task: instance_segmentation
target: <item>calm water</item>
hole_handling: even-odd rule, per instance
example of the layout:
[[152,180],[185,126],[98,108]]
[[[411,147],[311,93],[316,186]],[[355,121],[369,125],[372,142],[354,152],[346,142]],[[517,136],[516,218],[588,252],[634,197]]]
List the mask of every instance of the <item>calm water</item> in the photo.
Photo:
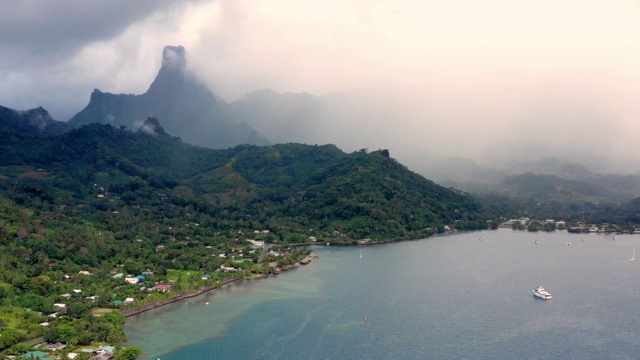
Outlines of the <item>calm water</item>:
[[[497,231],[468,233],[362,248],[319,247],[315,249],[321,259],[305,267],[270,278],[248,281],[184,302],[165,307],[128,320],[126,329],[131,345],[142,346],[148,359],[535,359],[640,359],[640,261],[629,263],[634,243],[640,249],[640,236],[618,235],[514,232],[503,228]],[[533,298],[531,289],[541,284],[553,294],[554,300],[546,301]],[[364,259],[357,259],[361,250]]]

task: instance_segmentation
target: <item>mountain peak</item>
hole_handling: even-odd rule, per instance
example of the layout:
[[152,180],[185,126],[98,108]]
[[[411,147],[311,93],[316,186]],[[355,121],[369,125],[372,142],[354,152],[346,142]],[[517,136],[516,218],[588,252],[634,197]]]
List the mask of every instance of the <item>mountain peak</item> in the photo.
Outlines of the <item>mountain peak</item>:
[[148,89],[147,94],[153,97],[158,97],[166,101],[168,97],[174,97],[176,92],[180,91],[186,83],[190,83],[190,81],[185,82],[186,64],[185,50],[183,46],[165,46],[163,50],[162,65],[156,77]]
[[185,48],[180,45],[176,46],[165,46],[163,50],[162,66],[161,69],[166,69],[176,71],[181,71],[185,69],[186,65]]

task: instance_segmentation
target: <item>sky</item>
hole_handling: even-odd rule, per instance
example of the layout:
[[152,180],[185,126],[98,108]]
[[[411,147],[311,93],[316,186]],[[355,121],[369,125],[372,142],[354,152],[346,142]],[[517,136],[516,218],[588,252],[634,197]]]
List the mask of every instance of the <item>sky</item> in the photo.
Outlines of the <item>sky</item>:
[[189,67],[215,94],[230,102],[253,90],[269,87],[279,92],[306,92],[316,95],[370,89],[392,92],[390,99],[402,99],[402,119],[388,119],[372,125],[371,137],[364,136],[352,147],[387,148],[405,158],[443,149],[454,155],[500,159],[501,154],[522,155],[555,151],[566,154],[604,154],[625,161],[634,172],[640,170],[640,143],[636,141],[640,128],[640,111],[636,100],[640,91],[640,0],[327,0],[320,1],[280,0],[186,1],[152,0],[128,1],[37,0],[25,1],[0,0],[0,105],[22,110],[43,105],[55,119],[65,121],[86,106],[93,88],[112,93],[144,93],[160,68],[162,48],[166,45],[184,45]]

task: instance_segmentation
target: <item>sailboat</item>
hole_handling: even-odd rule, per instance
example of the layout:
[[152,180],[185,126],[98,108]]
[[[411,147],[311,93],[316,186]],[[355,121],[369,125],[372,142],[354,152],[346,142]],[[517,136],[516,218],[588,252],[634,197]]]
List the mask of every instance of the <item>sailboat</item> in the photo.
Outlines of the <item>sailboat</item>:
[[635,255],[635,246],[633,246],[632,251],[632,257],[628,260],[631,262],[635,261],[636,260]]
[[360,259],[364,258],[362,256],[362,251],[360,250],[359,260]]

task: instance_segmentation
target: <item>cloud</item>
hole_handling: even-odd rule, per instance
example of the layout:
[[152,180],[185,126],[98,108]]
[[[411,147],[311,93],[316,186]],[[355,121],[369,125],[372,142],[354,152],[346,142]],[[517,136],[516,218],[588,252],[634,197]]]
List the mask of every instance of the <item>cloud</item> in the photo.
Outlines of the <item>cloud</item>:
[[[127,1],[91,2],[66,0],[17,2],[0,0],[0,7],[13,10],[0,13],[0,33],[12,35],[0,37],[0,105],[23,109],[42,105],[57,119],[66,120],[87,104],[92,88],[117,93],[144,93],[160,67],[162,48],[166,45],[184,45],[189,67],[217,94],[229,102],[255,89],[270,88],[280,92],[308,92],[316,95],[373,88],[382,93],[368,111],[352,110],[357,118],[317,125],[325,138],[344,147],[370,148],[389,147],[392,153],[416,161],[422,154],[440,151],[463,155],[482,156],[496,162],[502,154],[523,155],[552,151],[568,154],[606,152],[620,156],[640,152],[635,140],[640,112],[635,104],[640,88],[640,7],[636,2],[587,0],[542,0],[531,2],[505,0],[336,0],[314,1],[279,0],[163,1]],[[347,135],[359,132],[358,138]]]
[[21,109],[31,108],[41,105],[49,110],[56,119],[66,120],[87,104],[92,88],[99,88],[115,92],[133,92],[144,91],[159,68],[161,50],[177,31],[183,11],[199,1],[183,2],[165,1],[133,1],[119,0],[104,2],[94,2],[65,0],[53,2],[42,1],[17,2],[0,0],[0,8],[12,10],[0,12],[0,33],[12,35],[0,37],[0,99],[3,105]]
[[55,1],[37,0],[25,2],[17,2],[9,0],[1,0],[0,7],[8,11],[0,12],[0,32],[11,36],[0,36],[0,48],[8,53],[11,66],[21,67],[39,65],[49,62],[56,62],[69,58],[89,44],[112,39],[134,24],[145,19],[155,12],[171,8],[175,2],[166,0],[152,1],[148,0],[136,1],[116,0],[105,2],[66,0]]

